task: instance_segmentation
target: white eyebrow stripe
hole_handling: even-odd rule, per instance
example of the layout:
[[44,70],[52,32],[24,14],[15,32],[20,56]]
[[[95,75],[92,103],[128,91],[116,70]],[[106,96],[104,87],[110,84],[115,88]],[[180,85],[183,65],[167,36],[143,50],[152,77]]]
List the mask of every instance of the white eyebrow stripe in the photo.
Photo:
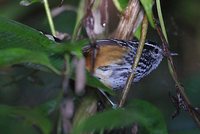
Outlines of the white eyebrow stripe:
[[[101,40],[96,40],[97,45],[104,45],[102,44],[107,43],[113,45],[117,45],[125,47],[128,47],[132,49],[136,47],[133,46],[133,44],[138,45],[139,43],[139,41],[133,40],[126,41],[122,40],[114,39],[99,39]],[[155,43],[154,42],[150,43],[148,41],[144,43],[146,44],[144,45],[150,46],[154,48],[159,49],[161,52],[162,48],[161,48]]]
[[[154,42],[150,43],[148,41],[144,43],[146,44],[144,45],[150,46],[154,48],[156,48],[160,50],[163,50],[155,43]],[[134,41],[130,40],[131,41],[127,41],[133,43],[138,43],[139,45],[139,42],[138,41]]]

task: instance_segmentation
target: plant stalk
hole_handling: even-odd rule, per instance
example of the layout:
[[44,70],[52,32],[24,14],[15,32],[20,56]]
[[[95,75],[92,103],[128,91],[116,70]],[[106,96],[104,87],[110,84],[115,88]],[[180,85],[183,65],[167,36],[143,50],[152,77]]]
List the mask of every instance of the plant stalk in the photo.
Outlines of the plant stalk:
[[180,84],[173,61],[173,60],[170,54],[168,41],[167,36],[166,30],[165,27],[161,9],[160,0],[156,0],[156,4],[158,13],[159,21],[161,26],[161,30],[160,31],[160,27],[156,25],[156,28],[159,35],[163,43],[163,47],[166,52],[167,56],[169,70],[172,77],[175,83],[177,88],[176,89],[181,95],[181,96],[186,104],[188,108],[189,111],[188,111],[190,115],[196,122],[199,127],[200,127],[200,120],[193,109],[191,109],[191,103],[189,99],[185,93],[184,91],[184,87]]
[[123,91],[122,97],[120,101],[119,107],[123,107],[124,104],[126,99],[132,83],[133,83],[134,75],[135,75],[135,71],[139,62],[140,58],[142,54],[143,49],[145,42],[147,32],[148,26],[148,20],[146,14],[143,19],[142,26],[141,37],[137,51],[135,58],[134,59],[133,58],[134,62],[131,68],[132,71],[129,76],[126,83],[125,87]]
[[44,5],[47,17],[48,21],[51,31],[52,35],[56,36],[56,32],[53,21],[51,13],[48,2],[48,0],[44,0]]

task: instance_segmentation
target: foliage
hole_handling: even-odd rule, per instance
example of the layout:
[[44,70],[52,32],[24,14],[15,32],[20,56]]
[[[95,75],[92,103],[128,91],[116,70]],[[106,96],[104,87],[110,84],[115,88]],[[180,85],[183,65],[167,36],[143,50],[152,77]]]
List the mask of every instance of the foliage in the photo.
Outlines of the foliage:
[[123,109],[122,108],[106,110],[106,111],[95,115],[90,117],[76,125],[73,130],[73,134],[78,134],[82,132],[90,132],[95,131],[99,132],[102,130],[106,129],[110,130],[114,128],[118,128],[120,127],[122,128],[128,125],[130,125],[134,123],[137,123],[145,128],[149,134],[167,134],[167,131],[165,123],[163,118],[159,110],[152,105],[145,101],[137,100],[133,100],[129,105]]
[[[35,29],[39,29],[50,32],[47,23],[46,16],[41,14],[43,8],[41,0],[24,0],[19,3],[25,6],[30,6],[25,8],[21,11],[24,18],[28,17],[33,22],[31,27],[21,23],[20,16],[16,14],[14,7],[12,5],[13,13],[11,19],[7,19],[7,17],[0,17],[0,104],[0,133],[25,133],[36,134],[41,133],[45,134],[54,133],[62,133],[58,130],[61,128],[60,111],[59,111],[62,100],[63,91],[61,86],[62,82],[61,78],[64,74],[65,56],[74,57],[78,59],[83,58],[82,53],[82,47],[89,43],[88,39],[79,40],[75,40],[78,33],[76,33],[81,23],[81,19],[84,15],[83,1],[73,0],[69,0],[67,4],[73,6],[77,11],[69,10],[54,18],[56,28],[61,31],[66,28],[64,31],[72,35],[73,41],[71,40],[59,43],[49,39],[43,33]],[[162,97],[162,95],[167,96],[168,88],[173,88],[166,85],[165,92],[163,86],[155,80],[151,80],[145,88],[143,80],[138,92],[134,90],[134,97],[144,98],[147,100],[130,99],[125,108],[112,109],[108,108],[103,111],[86,118],[82,120],[73,126],[72,131],[73,134],[92,132],[103,133],[104,131],[109,132],[116,129],[131,127],[135,122],[139,127],[139,133],[148,134],[161,134],[174,133],[197,133],[200,131],[195,128],[191,120],[187,119],[183,121],[181,119],[174,123],[169,119],[173,109],[169,103],[161,102],[166,101],[167,97]],[[199,92],[199,82],[200,77],[197,74],[189,79],[185,80],[186,89],[195,104],[199,105],[197,101]],[[98,88],[104,90],[110,95],[116,94],[87,72],[86,75],[86,84],[94,88]],[[154,0],[140,0],[151,25],[154,29],[153,16],[153,10]],[[122,12],[128,4],[128,0],[112,0],[120,13]],[[69,75],[70,79],[75,80],[75,73],[74,66],[70,66],[71,75]],[[76,103],[81,103],[83,98],[72,94],[73,98]],[[179,129],[179,123],[189,122],[188,127]],[[39,10],[38,16],[31,15],[31,11]],[[31,95],[19,101],[20,97],[26,96],[28,91]],[[51,6],[60,5],[55,1],[51,1]],[[171,80],[162,81],[163,78],[159,81],[165,85]],[[36,70],[37,74],[29,75]],[[36,102],[30,105],[31,99]],[[140,27],[137,31],[140,36]],[[143,97],[136,94],[145,94]],[[56,85],[50,86],[54,81]],[[15,7],[21,10],[22,7]],[[52,92],[51,97],[47,96]],[[38,22],[38,17],[42,20]],[[84,30],[81,34],[85,35]],[[68,62],[72,65],[73,61]],[[50,82],[46,79],[52,79]],[[87,90],[91,92],[92,88]],[[26,68],[29,71],[25,72]],[[35,93],[35,90],[40,91]],[[39,96],[40,92],[43,95]],[[12,4],[16,2],[9,2]],[[29,10],[26,15],[25,12]],[[153,92],[148,94],[146,92]]]

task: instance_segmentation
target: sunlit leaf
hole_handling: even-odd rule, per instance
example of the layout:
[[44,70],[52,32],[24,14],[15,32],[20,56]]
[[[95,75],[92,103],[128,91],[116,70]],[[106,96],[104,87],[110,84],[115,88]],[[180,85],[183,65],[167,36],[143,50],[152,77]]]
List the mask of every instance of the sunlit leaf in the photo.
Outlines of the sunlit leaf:
[[130,125],[136,122],[137,123],[141,126],[145,128],[150,134],[167,134],[166,123],[165,125],[164,119],[159,110],[151,104],[145,101],[138,100],[134,100],[133,102],[123,109],[120,108],[115,110],[115,109],[108,110],[104,112],[96,114],[96,115],[90,117],[83,121],[77,126],[75,126],[73,130],[73,134],[85,133],[90,132],[100,132],[101,130],[117,128],[121,128],[125,126]]

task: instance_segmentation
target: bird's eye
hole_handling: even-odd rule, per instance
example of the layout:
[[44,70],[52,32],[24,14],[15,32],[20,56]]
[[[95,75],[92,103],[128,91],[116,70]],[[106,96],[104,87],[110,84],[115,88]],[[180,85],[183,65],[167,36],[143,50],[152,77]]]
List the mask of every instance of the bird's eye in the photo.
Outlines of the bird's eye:
[[158,49],[155,49],[155,53],[158,54]]

